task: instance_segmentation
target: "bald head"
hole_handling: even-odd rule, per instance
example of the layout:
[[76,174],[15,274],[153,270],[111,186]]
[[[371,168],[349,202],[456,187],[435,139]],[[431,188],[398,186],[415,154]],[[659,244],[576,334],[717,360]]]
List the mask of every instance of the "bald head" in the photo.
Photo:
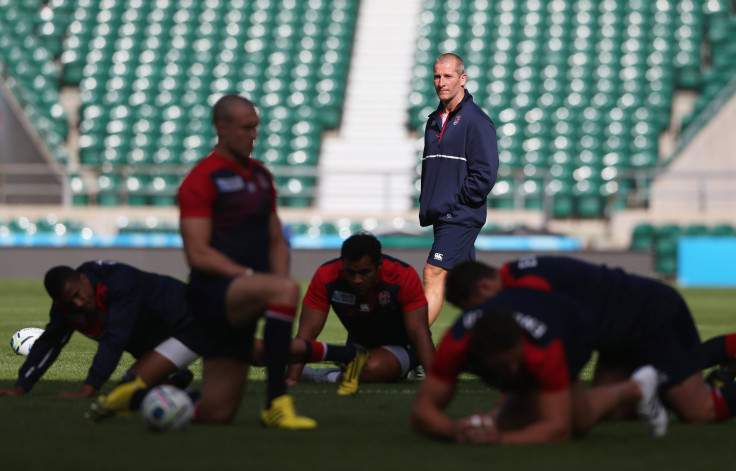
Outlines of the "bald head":
[[213,123],[216,124],[221,121],[230,121],[234,118],[236,111],[244,107],[250,109],[255,109],[255,105],[248,99],[239,95],[233,94],[228,94],[219,99],[214,106],[213,111]]
[[459,77],[465,74],[464,61],[458,55],[451,53],[446,53],[441,55],[435,60],[434,65],[450,63],[454,65],[454,69]]

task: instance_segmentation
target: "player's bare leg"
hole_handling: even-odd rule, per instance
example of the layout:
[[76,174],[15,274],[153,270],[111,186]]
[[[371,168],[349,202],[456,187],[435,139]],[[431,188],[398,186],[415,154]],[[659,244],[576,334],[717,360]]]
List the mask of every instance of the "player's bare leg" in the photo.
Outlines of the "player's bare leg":
[[448,271],[443,268],[429,264],[426,264],[423,271],[424,292],[428,302],[428,321],[430,326],[433,324],[439,315],[444,301],[445,285],[445,281]]
[[204,423],[228,423],[233,420],[240,406],[247,381],[249,365],[230,358],[216,358],[203,361],[203,375],[201,397],[197,406],[196,421]]
[[572,386],[573,400],[573,420],[575,434],[584,434],[611,411],[622,406],[633,407],[641,397],[641,391],[636,383],[629,378],[620,382],[596,386],[586,390],[580,381],[576,381]]
[[716,408],[714,404],[713,392],[709,389],[703,377],[701,372],[697,372],[678,384],[667,389],[663,394],[666,403],[686,422],[700,423],[705,422],[711,422],[717,420]]

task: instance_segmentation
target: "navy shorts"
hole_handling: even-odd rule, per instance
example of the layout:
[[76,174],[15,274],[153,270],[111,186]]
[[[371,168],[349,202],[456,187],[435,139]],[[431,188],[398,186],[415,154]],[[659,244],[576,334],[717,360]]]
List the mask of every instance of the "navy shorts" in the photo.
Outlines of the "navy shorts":
[[201,353],[204,359],[220,357],[229,357],[245,363],[252,361],[254,338],[257,323],[241,328],[235,328],[230,325],[227,319],[225,302],[227,290],[234,277],[210,277],[199,275],[193,275],[187,287],[187,300],[195,318],[201,326],[205,333]]
[[651,292],[642,315],[646,317],[646,321],[642,323],[641,330],[632,336],[630,342],[611,349],[602,348],[599,352],[599,363],[608,366],[625,366],[630,370],[637,367],[650,364],[659,370],[664,376],[661,388],[666,389],[676,385],[696,373],[702,370],[705,362],[704,354],[701,347],[701,340],[688,306],[679,294],[669,286],[661,285]]
[[459,263],[462,262],[475,260],[475,243],[481,229],[480,227],[466,227],[449,224],[440,223],[433,225],[434,241],[427,260],[428,264],[449,270]]

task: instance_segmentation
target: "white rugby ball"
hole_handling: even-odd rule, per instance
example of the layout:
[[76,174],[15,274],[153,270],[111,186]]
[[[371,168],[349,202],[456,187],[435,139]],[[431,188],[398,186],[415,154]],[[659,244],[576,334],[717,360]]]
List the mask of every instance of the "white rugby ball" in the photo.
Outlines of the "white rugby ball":
[[149,428],[155,431],[174,430],[180,430],[186,427],[190,421],[194,418],[194,406],[189,396],[182,390],[171,385],[162,385],[152,389],[144,398],[141,405],[141,412],[142,416]]
[[30,352],[37,338],[43,334],[44,330],[39,328],[25,328],[18,331],[12,336],[10,344],[14,352],[19,355],[27,356]]

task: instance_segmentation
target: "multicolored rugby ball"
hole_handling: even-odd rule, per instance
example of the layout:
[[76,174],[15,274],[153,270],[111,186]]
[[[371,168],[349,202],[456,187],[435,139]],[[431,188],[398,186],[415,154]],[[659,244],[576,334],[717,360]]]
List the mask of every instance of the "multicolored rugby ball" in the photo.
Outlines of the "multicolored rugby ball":
[[15,333],[12,337],[10,343],[11,347],[16,354],[26,356],[29,354],[35,341],[43,334],[44,330],[39,328],[23,328]]
[[180,430],[186,427],[194,418],[194,405],[186,392],[171,385],[162,385],[152,389],[144,398],[141,405],[141,414],[144,420],[150,429],[154,431]]

